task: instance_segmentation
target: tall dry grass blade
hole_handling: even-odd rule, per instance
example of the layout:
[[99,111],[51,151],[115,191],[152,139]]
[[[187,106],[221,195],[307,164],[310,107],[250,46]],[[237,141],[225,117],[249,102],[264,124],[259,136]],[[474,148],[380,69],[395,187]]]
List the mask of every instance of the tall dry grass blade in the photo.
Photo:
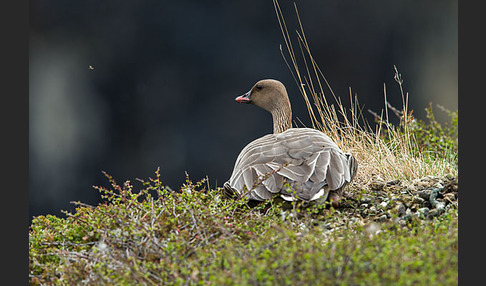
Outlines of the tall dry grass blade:
[[[380,115],[374,113],[376,125],[373,129],[365,118],[357,96],[353,96],[350,88],[350,107],[345,107],[340,98],[336,95],[313,56],[305,34],[302,21],[295,3],[294,8],[298,22],[298,29],[296,33],[298,48],[294,49],[291,37],[278,1],[273,1],[277,17],[290,61],[289,62],[284,54],[284,49],[280,48],[281,53],[304,99],[313,128],[321,130],[333,139],[339,147],[355,156],[359,163],[358,173],[355,182],[359,184],[367,184],[374,175],[379,175],[386,180],[402,179],[407,180],[426,175],[440,175],[451,170],[450,165],[437,161],[431,162],[422,154],[413,154],[413,147],[416,143],[410,128],[410,123],[413,118],[408,111],[408,94],[403,91],[403,80],[395,65],[395,73],[394,77],[399,86],[402,99],[402,111],[397,113],[389,103],[387,91],[384,84],[384,97],[385,105]],[[401,124],[397,127],[389,122],[389,109],[398,114]],[[326,95],[329,91],[335,103],[328,102]],[[298,59],[302,61],[303,68],[300,68]],[[387,133],[386,139],[381,135]],[[295,54],[300,51],[300,55]]]

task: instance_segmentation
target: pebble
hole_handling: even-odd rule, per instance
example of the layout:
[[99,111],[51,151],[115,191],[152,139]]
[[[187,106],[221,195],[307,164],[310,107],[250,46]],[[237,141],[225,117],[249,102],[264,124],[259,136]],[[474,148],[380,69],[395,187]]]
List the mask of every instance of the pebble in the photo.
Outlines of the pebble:
[[406,216],[411,216],[412,214],[412,210],[411,212],[410,208],[407,208],[406,212],[405,213]]
[[414,196],[412,200],[412,204],[418,204],[420,205],[424,203],[425,201],[425,199],[421,197],[415,196]]
[[382,215],[377,218],[377,221],[382,222],[388,219],[387,215],[385,214]]
[[413,212],[408,208],[407,208],[404,215],[398,219],[398,222],[403,221],[402,225],[403,224],[407,224],[405,223],[412,218],[413,214]]
[[456,198],[456,194],[454,193],[447,193],[443,195],[445,200],[451,202],[453,202]]
[[373,177],[371,182],[370,185],[371,189],[374,190],[378,191],[383,189],[385,186],[385,182],[379,175],[373,174],[372,177]]
[[428,198],[431,202],[436,200],[438,196],[440,188],[439,190],[439,188],[435,188],[430,191],[429,198]]
[[370,203],[372,201],[371,197],[365,196],[363,196],[360,200],[361,203]]
[[407,224],[407,222],[405,218],[398,220],[397,223],[403,226]]
[[398,204],[395,208],[395,210],[400,217],[405,215],[406,213],[407,208],[406,208],[404,204],[400,203],[398,203]]
[[371,183],[371,189],[374,190],[378,191],[383,189],[385,185],[385,183],[381,181],[375,181]]
[[429,200],[430,197],[432,192],[431,190],[423,190],[418,192],[417,193],[418,197],[419,197],[424,200]]
[[440,181],[434,184],[433,187],[441,190],[441,189],[445,188],[444,187],[441,180]]
[[410,210],[415,211],[419,209],[420,207],[420,205],[418,204],[414,204],[410,206]]
[[429,198],[429,201],[432,207],[441,210],[443,210],[445,206],[445,203],[441,201],[438,201],[437,198],[439,194],[440,189],[438,188],[436,188],[432,190]]
[[386,183],[387,186],[395,185],[399,185],[401,181],[397,179],[398,180],[393,180]]
[[440,211],[444,210],[445,206],[445,203],[441,201],[434,201],[436,202],[431,205],[436,209]]
[[368,214],[373,215],[377,213],[377,210],[375,206],[371,206],[368,211]]
[[429,212],[429,208],[425,207],[424,207],[422,208],[421,208],[417,210],[417,213],[419,216],[420,217],[424,216],[423,217],[427,216]]
[[438,216],[440,213],[441,212],[437,209],[433,209],[429,211],[427,215],[427,218],[431,219],[432,218]]

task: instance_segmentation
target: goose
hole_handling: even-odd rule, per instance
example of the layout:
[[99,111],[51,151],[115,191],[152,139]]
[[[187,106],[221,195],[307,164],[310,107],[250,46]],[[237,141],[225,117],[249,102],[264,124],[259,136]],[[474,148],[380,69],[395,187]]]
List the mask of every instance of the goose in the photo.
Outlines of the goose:
[[328,197],[333,207],[338,207],[345,186],[350,183],[356,174],[358,165],[356,159],[349,153],[344,153],[329,136],[318,130],[311,128],[292,128],[292,115],[290,101],[285,87],[280,81],[272,79],[259,80],[247,93],[237,97],[235,101],[239,103],[253,104],[270,112],[273,119],[273,134],[269,134],[252,141],[242,149],[237,158],[230,179],[223,184],[225,195],[232,197],[243,197],[251,201],[262,202],[279,196],[286,201],[292,201],[299,200],[307,203],[318,200],[323,203]]

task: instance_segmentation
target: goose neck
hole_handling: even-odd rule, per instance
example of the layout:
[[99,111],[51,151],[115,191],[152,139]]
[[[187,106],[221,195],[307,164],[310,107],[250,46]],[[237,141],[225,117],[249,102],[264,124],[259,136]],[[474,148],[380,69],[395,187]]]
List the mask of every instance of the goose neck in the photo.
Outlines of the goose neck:
[[291,116],[291,112],[290,107],[285,107],[281,108],[277,108],[271,112],[273,119],[273,130],[274,134],[280,133],[285,131],[288,129],[292,128]]

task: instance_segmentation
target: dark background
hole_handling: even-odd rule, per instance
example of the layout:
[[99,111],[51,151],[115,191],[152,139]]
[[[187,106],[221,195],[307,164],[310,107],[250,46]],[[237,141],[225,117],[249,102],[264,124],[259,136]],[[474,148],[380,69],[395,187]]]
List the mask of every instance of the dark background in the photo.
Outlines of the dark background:
[[[159,166],[163,182],[177,190],[185,180],[185,170],[196,181],[208,175],[211,186],[219,186],[230,177],[235,159],[242,147],[254,139],[272,131],[271,116],[259,108],[235,103],[233,98],[245,92],[260,78],[273,78],[281,80],[289,90],[294,116],[308,124],[308,116],[303,100],[280,54],[279,45],[284,43],[271,1],[100,1],[46,1],[29,1],[29,178],[30,216],[49,214],[61,215],[61,210],[71,210],[73,200],[96,204],[100,197],[93,185],[109,186],[101,171],[106,171],[120,183],[128,179],[135,183],[135,178],[149,178]],[[383,106],[383,83],[387,86],[387,99],[396,107],[402,106],[399,91],[393,79],[393,65],[397,66],[404,79],[404,89],[410,93],[410,107],[418,118],[424,118],[424,109],[430,101],[452,110],[457,110],[458,64],[457,1],[296,1],[310,47],[316,60],[337,95],[347,102],[350,86],[365,108],[379,113]],[[292,1],[280,1],[291,34],[298,28]],[[448,118],[437,109],[437,118],[444,120]]]

